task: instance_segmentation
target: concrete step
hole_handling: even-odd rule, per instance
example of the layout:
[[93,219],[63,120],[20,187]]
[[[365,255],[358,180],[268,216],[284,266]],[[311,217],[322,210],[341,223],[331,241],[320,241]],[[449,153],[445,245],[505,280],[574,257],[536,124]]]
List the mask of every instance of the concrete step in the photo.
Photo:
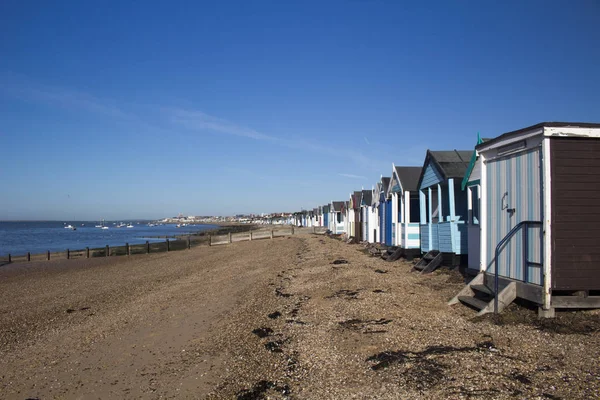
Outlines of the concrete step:
[[459,295],[458,300],[475,308],[479,310],[481,310],[485,308],[489,303],[483,300],[470,296],[460,296]]
[[494,293],[492,289],[483,284],[472,284],[474,285],[470,285],[471,289],[488,295],[493,297],[494,295]]

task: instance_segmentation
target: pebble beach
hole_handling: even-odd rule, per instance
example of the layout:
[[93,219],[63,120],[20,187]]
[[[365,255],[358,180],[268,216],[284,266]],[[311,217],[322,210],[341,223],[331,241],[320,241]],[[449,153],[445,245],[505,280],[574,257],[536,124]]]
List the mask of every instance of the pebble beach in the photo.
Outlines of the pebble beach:
[[393,399],[474,399],[478,398],[583,399],[597,398],[600,391],[600,315],[599,311],[560,312],[554,320],[541,320],[525,305],[513,304],[500,316],[475,317],[475,311],[460,305],[448,306],[446,302],[462,288],[464,281],[458,270],[443,268],[427,276],[411,273],[412,263],[406,261],[388,262],[369,255],[362,246],[297,228],[297,235],[216,246],[199,246],[185,251],[117,257],[12,264],[0,267],[0,397],[10,399],[94,398],[319,399],[370,398]]

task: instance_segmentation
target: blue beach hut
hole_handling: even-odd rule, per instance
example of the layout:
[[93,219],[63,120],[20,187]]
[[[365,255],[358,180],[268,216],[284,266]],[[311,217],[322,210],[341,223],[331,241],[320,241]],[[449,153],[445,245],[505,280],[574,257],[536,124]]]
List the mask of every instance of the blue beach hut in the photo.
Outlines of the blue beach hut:
[[466,264],[467,252],[467,192],[462,190],[460,184],[464,177],[474,150],[432,151],[428,149],[418,184],[420,204],[420,243],[421,251],[425,253],[432,250],[437,250],[444,254],[445,262],[454,265]]
[[[381,177],[380,181],[379,204],[379,220],[380,232],[379,243],[385,244],[388,235],[387,216],[386,217],[388,204],[386,196],[390,181],[390,177]],[[390,233],[390,239],[391,237],[391,231]],[[391,223],[391,217],[390,220]]]

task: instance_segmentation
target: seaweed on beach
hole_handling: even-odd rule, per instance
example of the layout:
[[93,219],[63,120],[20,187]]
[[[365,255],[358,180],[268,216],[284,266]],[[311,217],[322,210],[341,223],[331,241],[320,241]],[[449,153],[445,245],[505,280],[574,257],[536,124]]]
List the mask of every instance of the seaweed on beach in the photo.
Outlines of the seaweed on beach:
[[251,389],[246,389],[238,392],[236,396],[237,400],[260,400],[268,398],[265,394],[270,390],[286,395],[290,394],[290,389],[288,385],[279,385],[274,382],[265,380],[261,380],[254,385]]
[[273,334],[273,330],[271,328],[265,327],[261,327],[263,328],[257,328],[252,331],[252,333],[256,335],[260,338],[264,338]]

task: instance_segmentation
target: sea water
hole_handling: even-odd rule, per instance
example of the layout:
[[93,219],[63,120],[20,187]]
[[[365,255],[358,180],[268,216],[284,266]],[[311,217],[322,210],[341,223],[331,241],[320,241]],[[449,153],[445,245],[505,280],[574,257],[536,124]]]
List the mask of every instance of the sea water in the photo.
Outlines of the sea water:
[[[12,221],[8,222],[0,222],[0,256],[13,255],[22,255],[28,252],[33,254],[63,251],[67,249],[75,250],[88,248],[98,248],[106,246],[122,246],[126,244],[142,244],[148,241],[165,241],[165,236],[172,237],[200,232],[217,228],[217,225],[193,225],[177,228],[175,224],[148,226],[149,221],[122,221],[126,224],[132,222],[133,228],[115,227],[121,222],[107,221],[103,224],[110,229],[102,229],[94,227],[102,223],[95,221],[70,221],[66,222],[52,221]],[[72,225],[76,230],[65,228],[66,225]]]

